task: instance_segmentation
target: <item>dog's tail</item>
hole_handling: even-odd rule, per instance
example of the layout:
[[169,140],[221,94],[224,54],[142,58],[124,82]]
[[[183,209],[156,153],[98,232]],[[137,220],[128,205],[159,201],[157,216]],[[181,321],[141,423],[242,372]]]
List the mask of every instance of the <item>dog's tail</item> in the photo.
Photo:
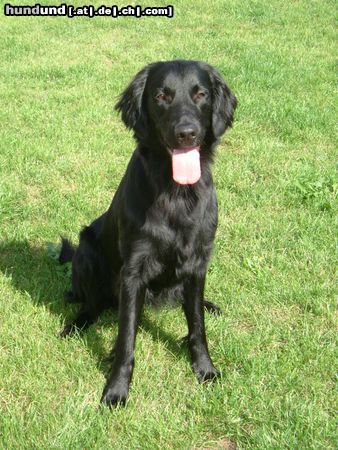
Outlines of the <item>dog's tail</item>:
[[75,252],[75,248],[69,240],[63,237],[61,237],[61,242],[62,240],[61,246],[61,250],[58,258],[61,265],[62,264],[72,261],[73,256]]

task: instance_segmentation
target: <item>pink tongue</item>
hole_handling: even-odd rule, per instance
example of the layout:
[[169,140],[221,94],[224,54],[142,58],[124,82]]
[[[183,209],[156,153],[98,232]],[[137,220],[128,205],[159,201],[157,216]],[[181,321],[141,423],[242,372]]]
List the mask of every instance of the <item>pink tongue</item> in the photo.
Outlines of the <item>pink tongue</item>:
[[196,147],[188,150],[180,149],[174,149],[173,152],[172,159],[173,179],[178,183],[183,185],[196,183],[199,179],[201,175],[200,160],[200,156],[199,149],[200,148]]

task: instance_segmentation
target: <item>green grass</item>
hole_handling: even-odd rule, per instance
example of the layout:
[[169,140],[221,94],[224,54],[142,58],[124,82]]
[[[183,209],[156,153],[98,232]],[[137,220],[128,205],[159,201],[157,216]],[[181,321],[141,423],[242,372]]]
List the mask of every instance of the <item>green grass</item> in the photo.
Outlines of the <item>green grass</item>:
[[[212,7],[199,0],[193,3],[176,0],[174,18],[115,19],[103,18],[17,18],[1,16],[0,109],[1,136],[0,143],[0,447],[6,449],[36,448],[53,449],[228,449],[234,444],[243,449],[335,449],[334,393],[336,354],[335,254],[336,168],[335,36],[334,1],[214,1]],[[179,344],[187,329],[180,309],[153,310],[147,306],[137,340],[135,372],[127,408],[110,411],[98,408],[106,367],[104,362],[117,332],[116,317],[107,313],[86,334],[62,341],[56,336],[63,322],[74,315],[77,308],[65,305],[61,295],[69,285],[69,275],[50,258],[47,242],[57,243],[61,232],[76,240],[79,229],[107,208],[135,145],[112,108],[117,96],[137,70],[152,61],[176,58],[203,59],[218,67],[239,99],[234,128],[221,140],[214,168],[220,208],[220,217],[215,248],[208,275],[206,294],[224,310],[222,317],[207,316],[206,323],[212,357],[224,376],[215,386],[198,385],[191,370],[187,350]],[[36,3],[12,0],[12,4]]]

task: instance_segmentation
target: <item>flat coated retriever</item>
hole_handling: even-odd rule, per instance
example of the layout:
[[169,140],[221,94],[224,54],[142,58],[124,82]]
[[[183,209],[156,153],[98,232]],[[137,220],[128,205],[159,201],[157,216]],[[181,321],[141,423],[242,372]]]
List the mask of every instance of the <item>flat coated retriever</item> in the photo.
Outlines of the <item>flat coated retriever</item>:
[[217,224],[217,201],[210,167],[215,147],[220,137],[232,123],[237,101],[218,72],[208,64],[197,61],[175,60],[150,64],[141,70],[122,94],[116,106],[126,126],[133,130],[138,146],[134,152],[109,209],[81,231],[79,245],[76,249],[64,238],[59,259],[61,263],[72,260],[72,291],[68,292],[68,301],[83,302],[82,308],[74,322],[65,326],[60,336],[66,336],[76,328],[82,329],[93,323],[104,309],[115,306],[119,308],[118,334],[115,346],[115,355],[110,374],[100,401],[110,406],[126,402],[134,365],[134,346],[141,311],[146,297],[180,297],[188,325],[188,343],[194,372],[200,382],[217,378],[220,374],[209,357],[204,324],[204,308],[211,310],[218,308],[204,299],[204,288],[208,262],[212,248]]

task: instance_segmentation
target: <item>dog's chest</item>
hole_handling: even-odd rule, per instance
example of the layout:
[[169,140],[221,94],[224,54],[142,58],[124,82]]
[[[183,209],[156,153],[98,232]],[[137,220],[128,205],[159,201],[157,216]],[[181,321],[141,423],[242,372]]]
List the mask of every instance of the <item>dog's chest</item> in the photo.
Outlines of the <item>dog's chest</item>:
[[185,199],[172,199],[165,198],[159,200],[148,212],[144,229],[150,252],[147,266],[155,269],[152,274],[152,279],[157,278],[162,280],[162,277],[173,280],[182,278],[186,273],[197,272],[205,268],[212,246],[217,219],[208,211],[207,202],[203,201],[190,202]]
[[189,246],[201,244],[201,232],[205,224],[204,221],[205,212],[203,203],[199,201],[193,203],[190,199],[164,197],[159,199],[150,210],[147,218],[148,226],[157,243],[165,253],[177,252],[180,253],[185,247],[187,252]]

